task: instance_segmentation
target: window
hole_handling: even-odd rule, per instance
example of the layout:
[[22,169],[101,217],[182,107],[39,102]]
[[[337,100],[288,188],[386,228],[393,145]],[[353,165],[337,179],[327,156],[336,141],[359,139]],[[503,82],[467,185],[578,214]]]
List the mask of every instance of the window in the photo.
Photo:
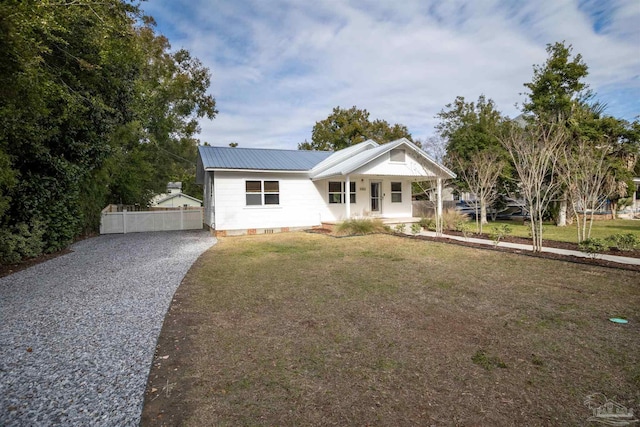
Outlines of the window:
[[400,182],[391,182],[391,201],[394,203],[401,203],[402,201],[402,183]]
[[272,205],[279,205],[279,181],[246,181],[245,185],[246,189],[246,205],[249,206]]
[[390,161],[393,162],[399,162],[404,163],[405,161],[405,150],[403,149],[392,149],[390,152]]
[[[343,197],[345,186],[345,182],[329,182],[329,204],[336,204],[343,203]],[[350,199],[350,203],[356,203],[356,182],[350,182],[350,193],[349,197]]]

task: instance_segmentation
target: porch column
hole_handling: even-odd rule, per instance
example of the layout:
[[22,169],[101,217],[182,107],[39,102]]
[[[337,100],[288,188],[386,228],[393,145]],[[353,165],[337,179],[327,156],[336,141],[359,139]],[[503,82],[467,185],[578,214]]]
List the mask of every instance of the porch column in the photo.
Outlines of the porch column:
[[345,208],[346,215],[346,219],[350,219],[350,177],[351,176],[347,175],[345,181],[345,196],[344,198],[346,207]]
[[443,211],[442,195],[442,178],[437,178],[437,207],[436,216],[437,214],[436,227],[436,232],[438,236],[442,235],[442,223],[443,219],[442,215]]

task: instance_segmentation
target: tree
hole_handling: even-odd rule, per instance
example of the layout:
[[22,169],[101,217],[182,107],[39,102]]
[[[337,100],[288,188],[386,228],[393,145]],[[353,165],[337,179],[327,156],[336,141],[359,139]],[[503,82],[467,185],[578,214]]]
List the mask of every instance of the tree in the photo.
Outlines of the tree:
[[[55,0],[28,1],[8,0],[0,4],[0,127],[0,258],[15,258],[15,252],[5,250],[10,242],[22,242],[14,247],[43,247],[47,253],[63,248],[78,234],[98,229],[101,208],[109,201],[143,202],[170,180],[184,180],[195,175],[197,119],[215,117],[215,100],[206,93],[210,77],[207,69],[186,51],[169,52],[169,41],[153,32],[151,18],[143,17],[137,7],[127,0],[77,0],[70,2]],[[42,245],[30,240],[41,239]]]
[[467,188],[476,195],[480,203],[480,215],[478,215],[478,203],[476,203],[476,225],[477,229],[481,234],[483,231],[483,219],[486,223],[487,211],[487,206],[489,206],[497,199],[498,195],[496,189],[499,177],[502,173],[505,166],[505,162],[502,158],[502,154],[494,150],[487,149],[476,154],[468,160],[458,157],[452,156],[450,159],[455,166],[459,178],[463,180]]
[[108,142],[115,128],[130,119],[132,87],[138,68],[136,53],[132,42],[133,28],[139,10],[127,2],[114,0],[99,2],[83,0],[62,4],[57,0],[23,1],[10,0],[0,3],[0,44],[3,54],[0,60],[0,150],[9,161],[8,169],[14,178],[14,185],[4,185],[2,198],[11,197],[11,204],[0,220],[0,228],[17,239],[22,237],[14,231],[42,225],[45,251],[55,251],[67,245],[86,225],[88,210],[100,209],[90,197],[80,196],[110,153]]
[[120,128],[116,138],[112,140],[113,155],[108,165],[112,179],[107,200],[111,203],[138,204],[145,207],[154,194],[162,192],[169,181],[182,181],[187,194],[197,197],[192,190],[197,187],[189,184],[195,181],[195,170],[198,140],[194,136],[199,132],[198,119],[204,117],[213,119],[217,113],[214,98],[206,93],[210,83],[210,73],[197,58],[193,58],[186,50],[171,51],[170,43],[164,36],[156,35],[151,25],[136,28],[136,39],[139,51],[143,52],[140,74],[136,82],[136,94],[133,105],[133,120]]
[[390,142],[404,137],[413,142],[411,135],[405,125],[398,124],[390,125],[387,121],[376,119],[372,123],[369,119],[369,113],[366,109],[362,111],[355,106],[349,109],[342,109],[338,106],[334,108],[332,114],[325,119],[316,123],[313,128],[311,142],[306,141],[297,145],[299,150],[335,151],[372,139],[379,143]]
[[[504,178],[509,172],[505,162],[500,160],[508,158],[505,150],[499,142],[498,136],[503,130],[506,120],[496,108],[495,103],[481,95],[476,102],[466,102],[464,97],[458,96],[453,103],[448,104],[437,116],[440,120],[436,127],[439,137],[447,141],[445,160],[459,177],[456,184],[460,190],[468,190],[475,193],[481,205],[481,224],[487,224],[487,204],[494,202],[496,193],[506,191]],[[489,165],[484,163],[488,159],[495,159],[499,172],[498,176],[493,179],[493,170],[488,170]],[[483,172],[483,177],[478,176],[479,167]],[[489,187],[478,187],[478,183]]]
[[531,232],[534,252],[542,251],[543,234],[543,220],[549,204],[557,194],[561,184],[557,172],[561,150],[566,142],[565,129],[560,125],[537,121],[524,128],[515,124],[509,127],[506,133],[500,137],[500,141],[507,151],[519,178],[519,190],[524,199],[529,211],[530,217]]
[[534,65],[534,73],[532,82],[523,84],[530,92],[526,94],[527,100],[523,105],[524,112],[533,114],[540,120],[552,122],[568,120],[576,105],[584,105],[594,97],[587,84],[582,81],[588,74],[588,66],[582,61],[582,57],[579,53],[571,59],[572,51],[572,45],[565,46],[564,42],[558,42],[547,45],[548,58],[544,65]]
[[615,181],[609,173],[611,166],[608,157],[612,151],[607,143],[594,143],[584,139],[575,145],[563,147],[561,161],[560,176],[564,183],[576,218],[578,243],[590,237],[595,212],[599,210],[605,205],[607,198],[616,188]]

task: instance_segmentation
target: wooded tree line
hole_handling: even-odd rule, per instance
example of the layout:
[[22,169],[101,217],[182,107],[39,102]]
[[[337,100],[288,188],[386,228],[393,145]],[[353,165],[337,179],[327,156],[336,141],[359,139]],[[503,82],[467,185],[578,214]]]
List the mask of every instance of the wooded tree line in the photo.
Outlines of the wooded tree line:
[[578,241],[588,237],[593,214],[608,201],[614,213],[619,201],[629,197],[635,188],[632,178],[640,175],[640,123],[613,117],[606,113],[606,105],[601,104],[584,80],[588,75],[588,67],[579,54],[573,54],[571,45],[558,42],[547,46],[548,59],[543,65],[534,65],[532,81],[525,84],[525,101],[521,107],[522,115],[514,119],[502,114],[493,100],[482,95],[475,101],[468,101],[459,96],[437,115],[436,136],[423,141],[413,140],[406,126],[399,124],[392,125],[382,120],[370,121],[367,110],[335,108],[327,119],[317,122],[312,131],[312,141],[299,144],[299,149],[337,150],[371,138],[381,143],[404,137],[413,141],[458,174],[455,185],[459,191],[475,193],[480,209],[478,224],[480,233],[487,220],[487,210],[491,205],[498,204],[508,195],[524,199],[530,214],[534,247],[542,247],[542,220],[555,219],[559,225],[564,225],[567,218],[578,222]]
[[186,50],[172,51],[168,40],[155,32],[153,18],[144,16],[135,3],[122,0],[5,0],[0,5],[0,111],[0,262],[15,262],[20,258],[58,250],[67,246],[76,236],[98,230],[101,209],[109,203],[146,205],[154,193],[161,192],[168,181],[184,181],[187,193],[193,192],[199,117],[215,118],[216,112],[214,98],[206,93],[210,83],[210,72]]

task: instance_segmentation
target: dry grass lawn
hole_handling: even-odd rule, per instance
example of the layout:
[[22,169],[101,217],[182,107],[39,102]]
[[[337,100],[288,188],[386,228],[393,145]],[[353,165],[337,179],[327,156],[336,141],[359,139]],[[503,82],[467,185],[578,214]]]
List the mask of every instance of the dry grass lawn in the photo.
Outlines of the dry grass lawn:
[[[524,426],[586,425],[591,412],[583,403],[586,396],[597,391],[640,414],[640,273],[554,261],[384,235],[341,238],[302,233],[225,238],[197,261],[178,291],[164,325],[143,414],[143,425],[230,426],[340,425],[375,426],[457,425],[462,426]],[[615,325],[606,319],[615,316],[629,318],[628,325]]]

